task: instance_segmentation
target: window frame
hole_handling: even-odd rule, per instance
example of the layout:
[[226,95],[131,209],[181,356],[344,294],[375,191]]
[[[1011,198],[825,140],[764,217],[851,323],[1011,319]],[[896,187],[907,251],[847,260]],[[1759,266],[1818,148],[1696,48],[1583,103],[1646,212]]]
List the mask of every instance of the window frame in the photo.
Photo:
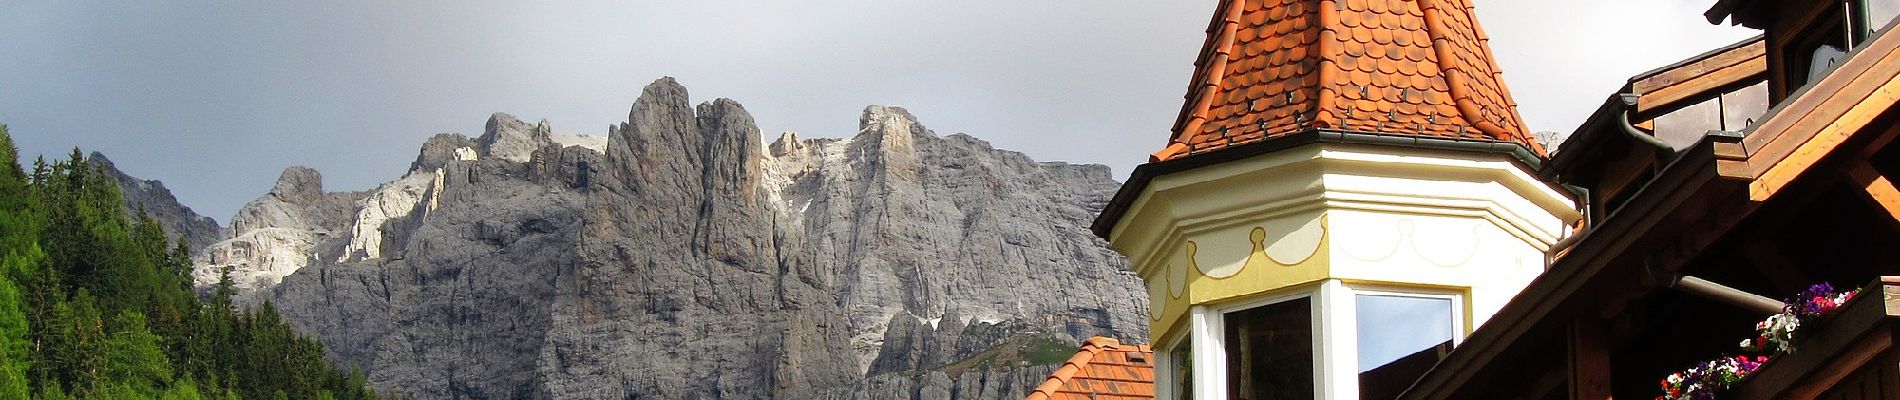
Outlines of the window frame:
[[1168,340],[1164,351],[1157,351],[1157,366],[1166,366],[1168,372],[1156,374],[1158,399],[1184,399],[1176,391],[1178,372],[1174,367],[1174,351],[1184,346],[1196,355],[1191,362],[1194,399],[1228,399],[1226,324],[1229,315],[1244,311],[1303,298],[1309,299],[1309,311],[1312,322],[1313,379],[1316,399],[1357,399],[1359,395],[1357,304],[1357,295],[1391,296],[1451,300],[1453,346],[1461,345],[1473,328],[1470,312],[1468,288],[1425,286],[1408,286],[1374,283],[1347,283],[1339,279],[1328,279],[1311,285],[1293,288],[1275,294],[1223,304],[1191,306],[1187,317],[1188,330],[1184,335]]
[[1187,334],[1177,335],[1174,339],[1162,342],[1161,351],[1155,351],[1155,361],[1154,366],[1166,369],[1155,374],[1157,399],[1183,399],[1178,390],[1181,372],[1176,368],[1175,354],[1180,351],[1193,352],[1192,341],[1194,335],[1191,331]]

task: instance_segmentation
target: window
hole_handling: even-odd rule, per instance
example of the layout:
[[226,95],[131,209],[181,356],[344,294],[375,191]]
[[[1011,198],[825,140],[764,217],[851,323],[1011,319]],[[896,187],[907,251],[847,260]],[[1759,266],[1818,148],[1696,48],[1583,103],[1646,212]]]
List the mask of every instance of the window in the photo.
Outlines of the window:
[[1315,398],[1312,299],[1299,298],[1226,314],[1224,321],[1228,391],[1230,399],[1263,400],[1296,399],[1307,400]]
[[1188,340],[1183,340],[1170,351],[1169,358],[1173,373],[1171,382],[1173,398],[1180,399],[1193,399],[1193,369],[1192,342]]
[[1845,28],[1838,12],[1830,12],[1834,17],[1821,17],[1821,21],[1832,21],[1809,27],[1792,40],[1784,52],[1786,87],[1791,92],[1796,88],[1818,80],[1832,69],[1844,55],[1848,46]]
[[1712,98],[1705,101],[1675,110],[1654,119],[1655,127],[1655,136],[1678,151],[1685,149],[1697,142],[1710,130],[1722,130],[1721,105],[1718,98]]
[[1720,96],[1722,106],[1723,130],[1727,131],[1740,132],[1755,125],[1766,112],[1769,107],[1766,81],[1754,85],[1730,92],[1725,93]]
[[1171,371],[1156,373],[1160,398],[1184,399],[1305,400],[1328,398],[1393,399],[1444,356],[1463,334],[1464,300],[1460,292],[1428,293],[1407,288],[1402,291],[1364,287],[1329,279],[1308,289],[1269,298],[1225,305],[1195,305],[1190,309],[1187,336],[1172,339],[1160,363]]
[[1711,130],[1741,132],[1754,125],[1769,107],[1765,81],[1753,85],[1725,92],[1694,104],[1670,111],[1653,119],[1655,136],[1679,151],[1696,143]]
[[1406,294],[1391,294],[1363,291],[1355,296],[1355,319],[1357,326],[1357,359],[1361,399],[1394,399],[1447,354],[1459,334],[1455,297]]
[[1358,294],[1356,298],[1356,320],[1359,329],[1358,346],[1359,372],[1365,372],[1389,365],[1416,354],[1434,349],[1453,340],[1455,332],[1453,325],[1453,302],[1451,298],[1377,294]]

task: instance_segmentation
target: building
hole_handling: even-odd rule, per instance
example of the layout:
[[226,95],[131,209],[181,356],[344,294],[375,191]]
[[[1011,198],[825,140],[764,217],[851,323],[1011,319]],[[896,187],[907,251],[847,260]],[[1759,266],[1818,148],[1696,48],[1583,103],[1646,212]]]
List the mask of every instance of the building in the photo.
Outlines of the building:
[[1724,399],[1900,399],[1900,359],[1893,350],[1896,281],[1880,277],[1900,274],[1900,257],[1890,250],[1900,244],[1900,193],[1887,177],[1900,169],[1891,141],[1900,131],[1895,103],[1900,92],[1900,35],[1885,34],[1900,6],[1893,0],[1813,1],[1720,0],[1706,14],[1712,23],[1730,22],[1764,30],[1764,36],[1636,77],[1575,133],[1542,174],[1547,180],[1589,188],[1592,222],[1539,279],[1404,394],[1407,399],[1515,398],[1544,399],[1654,398],[1663,378],[1715,357],[1746,354],[1736,342],[1757,336],[1756,323],[1785,306],[1779,300],[1819,282],[1862,291],[1836,311],[1801,325],[1793,345],[1800,351],[1762,354],[1771,359],[1725,389],[1710,391]]
[[[1184,105],[1166,145],[1138,168],[1093,226],[1149,283],[1156,399],[1490,399],[1593,399],[1704,395],[1750,399],[1900,398],[1900,351],[1894,348],[1900,300],[1900,256],[1900,192],[1887,175],[1900,172],[1900,150],[1888,149],[1900,130],[1900,35],[1886,35],[1900,0],[1713,0],[1707,19],[1763,29],[1764,35],[1631,78],[1552,156],[1525,131],[1467,0],[1227,0],[1216,8]],[[1819,282],[1861,291],[1836,309],[1788,314],[1802,322],[1782,347],[1736,344],[1761,334],[1757,322],[1810,304],[1779,301]],[[1736,356],[1749,366],[1699,393],[1664,391],[1671,374]]]
[[1572,194],[1537,177],[1546,153],[1524,127],[1469,4],[1456,0],[1238,0],[1223,2],[1216,11],[1183,108],[1167,145],[1136,171],[1093,226],[1148,283],[1158,398],[1392,398],[1544,271],[1547,256],[1583,220]]

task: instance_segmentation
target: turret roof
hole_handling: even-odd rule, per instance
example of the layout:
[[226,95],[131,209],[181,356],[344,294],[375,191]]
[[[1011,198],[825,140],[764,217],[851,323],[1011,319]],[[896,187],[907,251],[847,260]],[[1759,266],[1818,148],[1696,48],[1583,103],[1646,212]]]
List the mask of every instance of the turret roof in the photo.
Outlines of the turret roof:
[[1227,0],[1216,11],[1184,104],[1167,147],[1151,156],[1151,161],[1166,161],[1315,129],[1517,143],[1542,156],[1544,151],[1524,127],[1468,0]]

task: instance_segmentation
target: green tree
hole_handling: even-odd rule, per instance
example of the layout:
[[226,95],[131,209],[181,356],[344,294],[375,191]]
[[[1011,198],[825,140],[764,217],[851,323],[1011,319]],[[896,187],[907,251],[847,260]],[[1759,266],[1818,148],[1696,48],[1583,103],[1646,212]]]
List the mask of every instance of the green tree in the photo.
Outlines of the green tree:
[[86,398],[90,399],[309,398],[374,399],[361,372],[346,374],[325,361],[322,345],[293,331],[270,304],[241,312],[232,301],[233,290],[227,276],[209,299],[200,299],[191,279],[191,249],[182,241],[168,241],[158,221],[141,211],[128,219],[116,181],[74,149],[64,161],[50,163],[36,158],[30,172],[19,167],[17,150],[4,126],[0,125],[0,202],[0,400],[32,397],[44,399]]
[[162,338],[147,329],[144,315],[131,311],[123,311],[113,318],[113,332],[105,343],[106,366],[104,374],[106,378],[139,390],[144,393],[169,384],[173,373],[169,359],[161,346]]
[[29,373],[32,350],[24,295],[14,279],[22,272],[31,270],[44,256],[30,234],[32,227],[27,222],[27,177],[18,165],[18,151],[4,125],[0,125],[0,159],[5,162],[0,167],[0,400],[26,399],[31,392]]

